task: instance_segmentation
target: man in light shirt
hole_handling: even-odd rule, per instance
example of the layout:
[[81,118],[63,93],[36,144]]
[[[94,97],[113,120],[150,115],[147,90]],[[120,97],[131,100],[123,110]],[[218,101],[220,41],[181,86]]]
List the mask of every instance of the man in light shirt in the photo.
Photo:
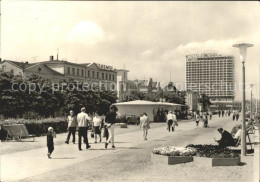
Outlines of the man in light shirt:
[[82,109],[81,107],[81,114],[80,112],[77,116],[78,130],[78,138],[79,136],[78,143],[78,147],[80,151],[82,150],[81,145],[81,140],[83,136],[85,143],[86,141],[86,149],[90,148],[91,147],[88,142],[87,132],[88,128],[89,122],[91,119],[88,115],[88,114],[84,113],[86,112],[86,110],[84,106]]
[[167,121],[169,133],[171,128],[172,128],[172,133],[174,131],[175,125],[176,120],[177,121],[175,113],[173,115],[172,111],[169,111],[167,115]]
[[238,125],[237,128],[238,129],[236,133],[233,138],[234,138],[234,139],[237,144],[237,141],[241,138],[242,132],[241,126],[242,127],[241,125]]

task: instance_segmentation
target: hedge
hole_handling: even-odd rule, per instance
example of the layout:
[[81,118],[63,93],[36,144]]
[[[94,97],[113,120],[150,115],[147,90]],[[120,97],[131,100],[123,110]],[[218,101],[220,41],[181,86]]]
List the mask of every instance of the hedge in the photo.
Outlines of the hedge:
[[4,130],[2,126],[3,125],[22,124],[24,124],[30,134],[34,134],[38,136],[41,136],[47,133],[48,129],[48,127],[53,127],[55,132],[58,133],[63,133],[67,131],[67,118],[47,118],[43,119],[38,119],[40,120],[32,119],[11,119],[3,121],[0,121],[1,128],[0,135],[1,140],[5,139],[7,134]]
[[[37,136],[41,136],[46,134],[48,129],[48,127],[53,127],[55,132],[58,133],[62,133],[67,132],[67,118],[59,117],[55,118],[35,119],[11,119],[3,121],[0,121],[0,127],[1,125],[0,134],[0,139],[3,140],[6,138],[7,134],[7,133],[3,128],[2,126],[5,125],[20,124],[24,124],[26,127],[29,133],[30,134],[34,134]],[[133,117],[121,116],[116,118],[116,123],[136,124],[138,124],[138,121],[136,117]]]

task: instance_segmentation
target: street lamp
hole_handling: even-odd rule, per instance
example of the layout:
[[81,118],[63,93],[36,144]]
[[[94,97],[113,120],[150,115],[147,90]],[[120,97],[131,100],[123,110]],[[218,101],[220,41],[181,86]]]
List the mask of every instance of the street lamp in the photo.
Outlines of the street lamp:
[[239,49],[240,54],[240,58],[242,62],[242,67],[243,81],[242,86],[243,84],[242,93],[243,91],[242,102],[242,134],[241,147],[242,145],[241,155],[246,156],[246,135],[245,118],[245,64],[247,51],[247,47],[251,47],[254,45],[252,44],[240,43],[242,44],[236,44],[232,46],[234,47],[238,47]]
[[253,106],[252,99],[252,95],[253,97],[252,92],[252,91],[254,84],[250,84],[251,95],[250,104],[250,118],[253,119],[253,113],[252,115],[253,111],[252,106]]

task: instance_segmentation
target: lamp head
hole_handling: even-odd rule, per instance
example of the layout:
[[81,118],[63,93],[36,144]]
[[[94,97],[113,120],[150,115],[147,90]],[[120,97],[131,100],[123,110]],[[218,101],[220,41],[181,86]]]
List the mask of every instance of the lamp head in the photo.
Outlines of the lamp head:
[[247,47],[251,47],[254,45],[252,44],[240,43],[242,44],[236,44],[232,46],[234,47],[238,47],[239,48],[240,56],[241,61],[244,63],[246,59],[247,49]]

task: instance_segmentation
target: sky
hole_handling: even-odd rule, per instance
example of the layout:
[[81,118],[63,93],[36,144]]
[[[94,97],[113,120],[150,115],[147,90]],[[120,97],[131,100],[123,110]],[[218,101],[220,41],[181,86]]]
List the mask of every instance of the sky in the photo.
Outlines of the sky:
[[[241,1],[224,2],[220,1],[214,2],[200,1],[196,2],[186,1],[181,2],[177,1],[143,1],[110,1],[106,2],[94,1],[11,1],[3,0],[1,4],[1,58],[16,61],[40,62],[49,60],[50,55],[56,55],[59,48],[59,58],[70,62],[83,63],[95,62],[112,66],[118,69],[124,68],[129,70],[129,79],[152,79],[166,83],[170,81],[180,84],[185,84],[185,54],[217,53],[235,56],[235,74],[237,86],[242,81],[242,64],[239,58],[239,52],[237,48],[232,47],[233,44],[245,42],[255,44],[248,51],[246,65],[246,83],[256,85],[252,93],[256,95],[259,84],[260,40],[260,4],[256,1],[245,2]],[[241,92],[236,90],[236,99],[241,98]]]

